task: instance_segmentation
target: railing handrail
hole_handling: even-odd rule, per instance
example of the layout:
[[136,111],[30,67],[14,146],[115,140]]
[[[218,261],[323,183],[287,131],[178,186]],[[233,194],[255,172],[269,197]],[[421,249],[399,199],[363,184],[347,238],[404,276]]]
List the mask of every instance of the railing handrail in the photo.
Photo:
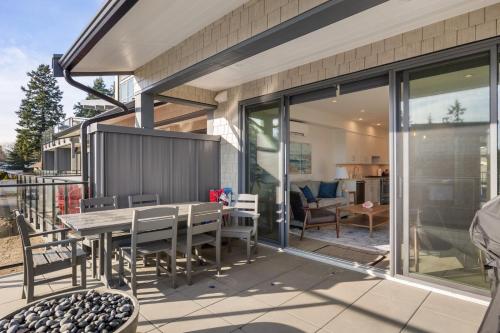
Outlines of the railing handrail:
[[61,182],[57,183],[53,182],[52,183],[48,182],[34,183],[26,183],[6,184],[0,184],[0,188],[19,187],[39,186],[43,186],[66,185],[83,185],[88,184],[88,181],[79,181],[77,182],[70,181],[66,182]]

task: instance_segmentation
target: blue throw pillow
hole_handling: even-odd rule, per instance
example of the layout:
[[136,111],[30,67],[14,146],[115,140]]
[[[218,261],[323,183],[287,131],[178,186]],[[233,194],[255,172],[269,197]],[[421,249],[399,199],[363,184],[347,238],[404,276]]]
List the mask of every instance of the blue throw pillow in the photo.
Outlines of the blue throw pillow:
[[336,196],[337,189],[338,185],[338,182],[320,182],[320,184],[318,196],[320,198],[335,198]]
[[305,196],[308,203],[316,202],[317,201],[315,197],[310,188],[306,185],[305,187],[301,188],[300,188]]

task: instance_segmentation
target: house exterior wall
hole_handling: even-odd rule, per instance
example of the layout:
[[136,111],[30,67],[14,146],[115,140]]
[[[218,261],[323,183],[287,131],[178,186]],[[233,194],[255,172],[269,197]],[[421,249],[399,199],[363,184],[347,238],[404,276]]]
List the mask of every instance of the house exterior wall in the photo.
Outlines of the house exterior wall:
[[213,131],[209,134],[221,135],[221,186],[226,187],[232,187],[234,191],[238,192],[238,155],[240,138],[239,117],[238,105],[239,101],[331,78],[422,55],[500,35],[500,3],[413,30],[348,51],[313,62],[309,63],[228,89],[228,98],[226,103],[220,103],[214,114],[213,123],[207,127]]
[[[221,186],[232,187],[234,191],[238,192],[238,152],[240,144],[240,134],[238,108],[238,101],[347,74],[473,42],[500,35],[500,3],[484,8],[371,43],[354,49],[284,71],[228,89],[228,100],[220,104],[208,124],[208,134],[221,135]],[[158,81],[293,17],[326,1],[327,0],[252,0],[218,20],[135,71],[136,92],[146,88]],[[170,96],[213,103],[216,92],[184,85],[163,93]]]

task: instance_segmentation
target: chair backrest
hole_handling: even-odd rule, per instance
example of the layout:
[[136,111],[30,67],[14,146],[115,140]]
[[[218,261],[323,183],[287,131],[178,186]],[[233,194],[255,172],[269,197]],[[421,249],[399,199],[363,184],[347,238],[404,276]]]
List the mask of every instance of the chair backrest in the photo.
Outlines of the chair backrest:
[[117,196],[108,197],[99,197],[84,199],[80,199],[80,211],[81,213],[101,211],[114,209],[118,208],[117,200]]
[[193,235],[214,231],[220,232],[222,217],[222,213],[223,207],[222,203],[204,203],[198,204],[190,205],[189,209],[188,224],[188,236]]
[[251,212],[258,213],[258,195],[256,194],[238,194],[236,201],[233,205],[234,208],[241,211],[247,211]]
[[141,207],[159,205],[160,203],[160,199],[159,194],[143,194],[141,195],[129,195],[128,198],[129,208]]
[[16,222],[21,239],[23,247],[23,248],[27,246],[31,246],[31,244],[29,236],[29,227],[25,220],[24,215],[22,214],[18,211],[15,212],[16,218]]
[[131,232],[132,236],[132,249],[134,249],[138,244],[157,241],[159,240],[172,239],[172,243],[176,241],[177,237],[178,207],[151,207],[138,209],[133,212],[132,228]]

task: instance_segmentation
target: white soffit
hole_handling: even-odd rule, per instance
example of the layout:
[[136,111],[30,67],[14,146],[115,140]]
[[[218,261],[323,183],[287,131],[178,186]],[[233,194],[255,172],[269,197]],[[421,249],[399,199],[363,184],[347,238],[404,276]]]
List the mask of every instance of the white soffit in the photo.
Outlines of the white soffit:
[[182,41],[245,3],[245,0],[139,0],[129,11],[92,49],[72,70],[76,72],[123,71],[133,71]]
[[440,21],[449,18],[463,14],[499,2],[498,0],[391,0],[382,4],[276,47],[192,81],[188,84],[198,87],[217,91],[238,85],[292,68],[365,45]]

